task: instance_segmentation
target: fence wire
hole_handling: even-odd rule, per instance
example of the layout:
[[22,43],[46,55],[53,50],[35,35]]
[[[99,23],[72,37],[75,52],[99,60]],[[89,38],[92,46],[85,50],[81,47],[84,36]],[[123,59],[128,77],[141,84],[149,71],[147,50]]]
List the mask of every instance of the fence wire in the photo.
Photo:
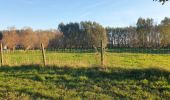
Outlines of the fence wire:
[[[111,67],[170,67],[170,48],[161,48],[157,49],[147,48],[123,48],[109,47],[104,49],[104,58],[103,60],[104,66]],[[46,65],[49,66],[65,66],[82,67],[101,66],[101,48],[93,49],[95,48],[84,49],[86,48],[55,48],[51,49],[45,49]],[[32,65],[43,65],[43,60],[42,51],[40,50],[26,50],[28,51],[21,50],[17,50],[11,51],[7,50],[3,50],[3,65],[6,66],[11,66]]]

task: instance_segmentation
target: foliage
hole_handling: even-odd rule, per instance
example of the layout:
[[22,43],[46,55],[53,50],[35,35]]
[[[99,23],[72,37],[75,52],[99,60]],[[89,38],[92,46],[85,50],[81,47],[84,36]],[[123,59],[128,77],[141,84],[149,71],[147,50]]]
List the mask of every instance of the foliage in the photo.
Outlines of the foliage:
[[163,4],[168,1],[170,0],[152,0],[154,1],[158,1],[162,3]]
[[169,46],[170,46],[170,18],[167,18],[167,17],[163,20],[162,21],[160,26],[161,38],[162,38],[161,43],[164,47]]
[[3,38],[3,34],[0,30],[0,40],[4,39]]
[[34,31],[30,28],[26,28],[19,30],[14,29],[16,28],[12,28],[6,31],[2,31],[3,33],[3,43],[10,49],[17,47],[17,48],[20,47],[20,49],[36,49],[40,48],[40,44],[43,43],[46,49],[47,48],[52,48],[50,49],[59,48],[84,48],[88,49],[92,48],[97,50],[97,49],[101,44],[101,40],[103,40],[103,43],[104,47],[120,47],[124,48],[127,47],[131,48],[129,47],[137,48],[135,47],[146,48],[163,48],[168,47],[170,46],[169,35],[170,37],[169,32],[170,27],[169,23],[170,21],[168,17],[165,17],[160,24],[155,24],[154,20],[149,18],[145,19],[140,17],[137,21],[136,26],[120,27],[115,28],[111,27],[104,28],[103,26],[95,22],[88,21],[77,23],[78,22],[72,23],[72,22],[67,24],[61,23],[58,26],[58,30],[38,30]]
[[169,31],[170,27],[168,23],[169,23],[169,18],[164,18],[166,19],[162,20],[161,24],[158,25],[154,24],[154,20],[152,19],[146,18],[148,19],[139,18],[136,24],[136,27],[132,27],[116,28],[106,28],[109,39],[109,46],[112,47],[132,47],[149,48],[157,48],[168,47],[170,46],[169,39]]
[[99,24],[95,22],[82,22],[80,23],[71,23],[64,25],[66,24],[60,23],[58,27],[59,31],[63,33],[64,37],[64,43],[61,45],[64,45],[64,48],[67,48],[70,47],[68,48],[81,47],[79,46],[84,47],[89,47],[87,48],[94,47],[99,47],[100,45],[100,41],[103,40],[104,42],[105,47],[107,43],[107,38],[105,29]]

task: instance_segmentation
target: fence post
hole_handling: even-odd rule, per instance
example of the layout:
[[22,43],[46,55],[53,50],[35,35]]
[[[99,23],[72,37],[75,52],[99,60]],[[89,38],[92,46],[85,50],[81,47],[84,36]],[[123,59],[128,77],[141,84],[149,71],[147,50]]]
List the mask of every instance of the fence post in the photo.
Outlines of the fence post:
[[103,44],[103,40],[101,40],[101,64],[103,67],[104,63],[104,49]]
[[46,66],[46,59],[44,47],[43,43],[41,43],[41,47],[43,60],[43,65]]
[[3,46],[1,42],[0,46],[0,50],[1,60],[1,68],[3,65]]
[[3,54],[3,47],[1,42],[1,51],[0,49],[1,53],[1,68],[4,64],[4,60],[3,57],[4,59]]

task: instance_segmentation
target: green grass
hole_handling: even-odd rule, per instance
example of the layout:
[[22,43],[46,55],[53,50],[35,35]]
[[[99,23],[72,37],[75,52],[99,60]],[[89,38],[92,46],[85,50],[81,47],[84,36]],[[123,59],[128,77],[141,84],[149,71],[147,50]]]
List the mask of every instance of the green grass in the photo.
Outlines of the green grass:
[[88,52],[84,53],[80,52],[68,52],[66,53],[62,52],[46,51],[47,67],[40,67],[42,64],[42,57],[40,51],[24,51],[4,52],[4,62],[6,66],[0,68],[0,100],[6,99],[11,100],[17,100],[40,99],[38,100],[47,99],[57,99],[61,100],[64,99],[66,100],[71,99],[75,100],[80,99],[100,100],[127,99],[170,99],[170,55],[168,52],[164,53],[161,51],[160,53],[150,52],[132,52],[123,50],[111,52],[111,51],[105,53],[104,60],[104,66],[100,67],[100,53]]
[[37,66],[23,66],[21,67],[4,67],[0,68],[0,99],[8,99],[12,100],[15,99],[19,100],[36,99],[42,100],[43,99],[60,99],[60,100],[64,99],[68,100],[86,99],[95,100],[93,99],[101,100],[124,99],[168,99],[170,98],[170,72],[163,69],[151,68],[136,69],[126,68],[107,68],[107,69],[99,67],[87,68],[83,68],[61,67],[49,67],[41,68]]
[[[135,68],[146,68],[151,67],[167,69],[169,70],[170,64],[170,53],[165,53],[155,54],[154,52],[150,53],[139,53],[125,52],[127,51],[122,52],[122,51],[118,53],[116,51],[114,52],[106,52],[104,55],[104,65],[108,67],[116,67]],[[53,66],[53,65],[57,66],[61,66],[80,67],[88,67],[99,66],[101,62],[100,61],[100,53],[92,53],[94,52],[88,53],[75,52],[69,53],[56,52],[52,51],[47,51],[46,54],[46,59],[47,65]],[[14,52],[4,53],[4,65],[13,66],[29,65],[33,65],[37,64],[41,65],[43,64],[42,60],[43,62],[41,51],[25,51],[27,52],[21,51],[16,51]]]

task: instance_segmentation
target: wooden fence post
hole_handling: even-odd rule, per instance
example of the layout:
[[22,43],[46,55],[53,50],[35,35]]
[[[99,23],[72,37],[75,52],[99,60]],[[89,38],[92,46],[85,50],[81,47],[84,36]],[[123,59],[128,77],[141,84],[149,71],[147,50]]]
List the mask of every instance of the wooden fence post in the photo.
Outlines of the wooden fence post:
[[0,50],[1,60],[1,68],[3,65],[3,60],[4,62],[3,57],[3,46],[1,42],[0,46]]
[[43,60],[43,65],[46,66],[46,59],[44,47],[43,43],[41,43],[41,47]]
[[104,63],[104,49],[103,44],[103,40],[101,40],[101,64],[103,67]]

